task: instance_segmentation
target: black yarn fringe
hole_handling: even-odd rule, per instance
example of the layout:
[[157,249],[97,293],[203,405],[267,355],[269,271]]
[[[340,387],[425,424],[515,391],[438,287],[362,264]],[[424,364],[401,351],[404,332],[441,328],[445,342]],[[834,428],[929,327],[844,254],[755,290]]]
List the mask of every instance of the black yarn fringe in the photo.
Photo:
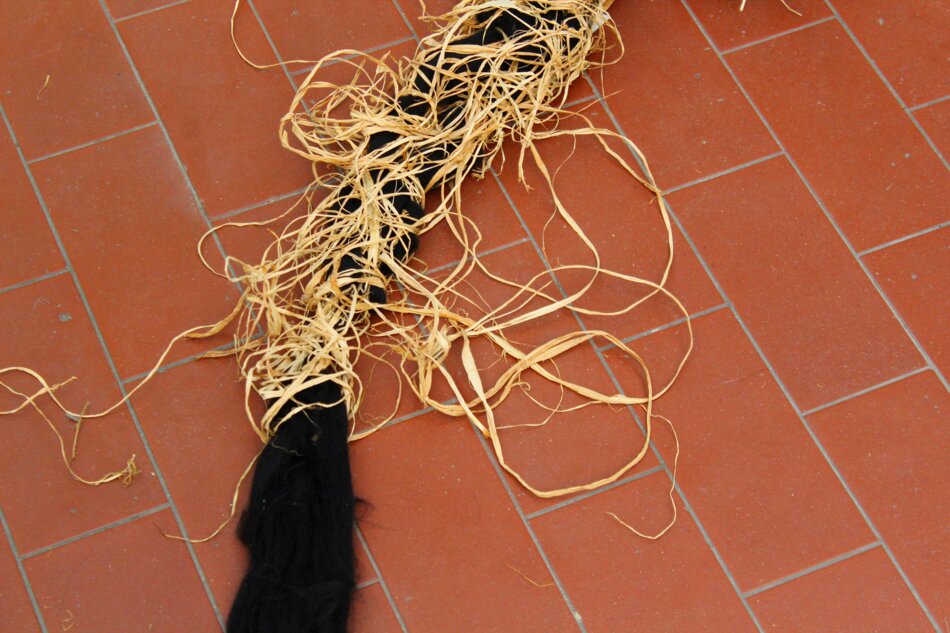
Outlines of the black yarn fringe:
[[[238,529],[239,536],[250,552],[250,563],[231,610],[227,624],[227,633],[345,633],[355,581],[355,566],[353,541],[354,499],[347,446],[348,418],[345,405],[340,402],[332,406],[299,412],[280,425],[276,434],[265,448],[256,466],[248,508],[243,514]],[[297,399],[302,403],[330,404],[340,400],[341,393],[338,385],[328,382],[300,393]]]

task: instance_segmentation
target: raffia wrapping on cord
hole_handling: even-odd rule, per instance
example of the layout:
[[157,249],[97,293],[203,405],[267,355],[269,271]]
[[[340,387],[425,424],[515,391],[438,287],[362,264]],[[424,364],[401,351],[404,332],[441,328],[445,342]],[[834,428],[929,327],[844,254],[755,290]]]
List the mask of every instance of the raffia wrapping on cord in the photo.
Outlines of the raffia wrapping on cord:
[[[215,325],[190,329],[174,339],[148,376],[128,394],[127,399],[153,376],[177,340],[212,337],[236,320],[240,326],[236,349],[208,356],[236,355],[245,378],[248,418],[264,443],[288,415],[284,405],[295,402],[295,394],[324,381],[338,382],[353,420],[362,398],[361,380],[353,366],[381,340],[400,356],[399,370],[421,403],[451,416],[466,417],[488,438],[501,466],[537,497],[553,497],[596,488],[619,479],[647,454],[652,431],[654,402],[670,388],[692,349],[692,332],[685,307],[665,288],[673,259],[672,229],[666,205],[639,149],[613,131],[597,127],[581,113],[564,110],[568,87],[593,65],[615,29],[602,3],[579,0],[464,0],[436,21],[439,28],[423,41],[413,59],[396,64],[353,50],[341,50],[320,60],[305,79],[279,129],[282,145],[314,163],[315,181],[304,197],[310,212],[292,220],[257,264],[229,259],[226,276],[247,288],[232,313]],[[532,372],[597,404],[639,406],[645,411],[645,438],[626,463],[600,479],[553,490],[535,487],[507,462],[494,411],[514,389],[523,388],[525,372]],[[523,179],[525,161],[532,161],[545,179],[558,214],[593,255],[594,265],[556,265],[551,271],[585,270],[590,280],[567,298],[547,291],[545,270],[523,285],[502,278],[487,270],[474,254],[480,236],[465,224],[460,188],[465,177],[481,178],[489,168],[516,168]],[[593,137],[627,173],[656,195],[658,214],[666,229],[668,256],[659,280],[644,279],[603,268],[597,249],[558,198],[551,173],[535,145],[542,140],[569,135]],[[654,386],[645,363],[633,349],[607,331],[596,330],[567,333],[526,352],[504,336],[507,329],[565,309],[588,315],[625,315],[658,294],[672,301],[685,318],[691,341],[672,378],[663,386]],[[564,377],[551,366],[560,355],[597,339],[612,345],[642,367],[647,393],[637,397],[598,391]],[[393,256],[395,246],[442,223],[448,221],[467,255],[446,275],[435,278]],[[459,286],[476,266],[491,278],[516,290],[510,299],[477,319],[453,310],[454,298],[465,295]],[[494,45],[451,45],[476,30],[487,14],[513,9],[532,16],[530,30]],[[599,277],[610,277],[650,289],[647,294],[618,310],[602,312],[578,304]],[[494,383],[484,385],[472,351],[472,341],[479,337],[489,341],[513,362]],[[393,183],[416,200],[437,193],[438,206],[416,224],[394,208]],[[30,374],[41,387],[11,412],[31,406],[41,412],[36,400],[46,394],[69,416],[79,417],[56,398],[53,387],[31,369],[8,368]],[[350,65],[357,72],[352,83],[339,86],[319,78],[331,61]],[[469,400],[443,363],[453,349],[459,352],[469,388],[477,395]],[[421,98],[432,104],[423,115],[409,115],[394,106],[405,94]],[[379,304],[367,301],[367,286],[386,287],[393,281],[406,290]],[[451,405],[437,401],[431,392],[435,378],[444,379],[458,400]],[[379,151],[367,148],[371,134],[392,131],[398,139]],[[436,158],[440,166],[432,181],[439,190],[426,192],[419,176]],[[610,144],[620,139],[640,157],[642,172]],[[440,119],[438,103],[460,102],[451,125]],[[257,420],[249,407],[255,392],[269,404],[265,414]],[[388,418],[365,430],[352,427],[351,442],[384,427]],[[517,152],[513,167],[505,164],[504,141],[511,139]],[[411,82],[427,67],[431,84],[419,91]],[[585,126],[567,130],[557,124],[566,117],[580,117]],[[349,197],[360,201],[359,209],[349,214],[338,209]],[[121,405],[124,401],[83,419],[102,417]],[[357,268],[340,267],[346,255],[357,261]],[[330,193],[315,203],[317,188],[329,188]],[[426,328],[405,324],[406,318],[423,320]],[[463,65],[478,72],[452,73]],[[94,483],[124,477],[119,472]],[[565,14],[579,17],[565,22]]]
[[[265,441],[281,421],[277,412],[300,391],[325,379],[340,383],[350,412],[359,410],[362,383],[353,366],[377,338],[396,339],[402,374],[423,404],[450,415],[468,418],[490,441],[501,465],[535,495],[549,497],[590,489],[615,481],[642,459],[648,449],[654,400],[670,387],[654,388],[645,365],[635,351],[606,331],[580,331],[558,337],[530,351],[523,351],[505,338],[506,329],[566,308],[588,314],[605,314],[576,305],[600,274],[651,288],[647,295],[611,314],[627,313],[657,293],[668,297],[686,317],[686,310],[665,287],[673,256],[670,222],[665,203],[648,170],[643,175],[606,142],[617,134],[587,122],[582,129],[558,130],[560,118],[583,115],[561,109],[571,83],[590,67],[613,27],[605,10],[596,3],[561,0],[526,2],[465,0],[437,20],[444,25],[424,40],[414,58],[398,66],[356,51],[340,51],[319,61],[306,78],[280,128],[283,146],[317,164],[339,170],[317,182],[334,190],[282,234],[260,264],[235,263],[243,272],[231,278],[248,286],[244,300],[254,308],[241,314],[245,339],[238,353],[250,393],[252,387],[272,405],[254,426]],[[594,402],[645,407],[647,438],[626,464],[599,480],[554,490],[536,489],[507,463],[493,410],[522,382],[522,374],[531,371]],[[502,166],[504,140],[516,141],[519,176],[525,161],[533,161],[548,182],[558,212],[594,256],[594,266],[559,266],[553,272],[582,268],[591,272],[589,283],[565,299],[535,287],[547,270],[525,284],[516,284],[488,272],[473,253],[479,236],[470,234],[463,219],[460,185],[467,176],[479,178],[493,165]],[[652,281],[602,269],[597,249],[559,201],[549,171],[535,145],[538,141],[563,135],[592,135],[629,174],[657,194],[659,213],[666,228],[669,254],[661,279]],[[642,366],[648,389],[643,398],[603,393],[573,382],[551,370],[549,361],[596,338],[613,344]],[[437,280],[391,256],[395,242],[448,221],[468,255],[448,275]],[[452,310],[453,300],[466,276],[475,266],[494,279],[518,289],[510,299],[477,320]],[[531,15],[534,26],[519,36],[491,46],[449,44],[475,31],[484,14],[513,7]],[[384,191],[391,178],[417,199],[425,195],[418,175],[439,155],[439,205],[414,226],[392,206],[394,195]],[[486,338],[514,362],[494,384],[484,386],[470,346],[476,337]],[[476,64],[478,73],[453,74],[453,64],[440,64],[426,90],[417,90],[411,83],[432,60],[434,51],[457,66]],[[475,398],[467,401],[443,362],[453,348],[458,350]],[[383,268],[409,293],[393,293],[385,305],[367,302],[363,284],[387,286]],[[320,79],[326,65],[335,60],[357,68],[353,83],[341,87]],[[409,94],[433,104],[422,116],[407,115],[395,107],[398,99]],[[367,151],[368,137],[377,132],[392,132],[399,138],[384,151]],[[443,377],[459,402],[443,404],[432,396],[433,379]],[[439,120],[437,103],[462,102],[452,125]],[[363,202],[355,214],[340,212],[337,191]],[[361,269],[340,274],[340,260],[347,254],[360,259]],[[405,326],[401,315],[422,318],[427,327]],[[518,310],[537,296],[544,301],[541,308]],[[351,440],[361,439],[384,424],[367,430],[353,430]],[[579,16],[571,26],[552,12]],[[258,325],[267,333],[263,339],[250,337]]]

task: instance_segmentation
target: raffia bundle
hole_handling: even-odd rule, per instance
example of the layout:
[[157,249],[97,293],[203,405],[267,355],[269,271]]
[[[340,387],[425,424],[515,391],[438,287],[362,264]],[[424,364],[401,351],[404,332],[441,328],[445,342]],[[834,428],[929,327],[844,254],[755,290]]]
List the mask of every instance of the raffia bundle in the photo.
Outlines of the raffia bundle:
[[[270,405],[255,427],[264,441],[294,409],[284,407],[300,392],[326,380],[339,383],[350,412],[359,410],[361,382],[353,366],[374,338],[397,339],[401,370],[418,398],[429,407],[471,420],[491,441],[501,464],[535,494],[550,497],[596,487],[617,479],[644,457],[649,438],[626,465],[603,479],[553,491],[536,489],[507,466],[492,412],[521,382],[521,374],[531,371],[590,399],[609,404],[646,406],[648,428],[652,403],[669,385],[640,397],[600,393],[552,373],[546,362],[597,337],[610,342],[639,362],[637,353],[606,331],[578,331],[526,352],[508,342],[504,330],[565,308],[591,314],[607,314],[577,307],[577,302],[601,274],[649,287],[652,292],[610,315],[629,312],[658,292],[686,310],[664,287],[673,257],[670,223],[665,204],[648,171],[643,175],[605,141],[618,135],[589,124],[581,129],[558,130],[559,119],[584,115],[562,109],[569,85],[594,63],[592,54],[601,50],[612,26],[604,8],[597,3],[562,0],[527,2],[465,0],[439,19],[444,25],[423,41],[414,58],[396,67],[357,51],[339,51],[321,60],[305,80],[281,126],[281,140],[288,149],[334,171],[316,181],[332,191],[286,229],[260,263],[233,262],[241,272],[231,278],[247,286],[243,301],[254,309],[241,311],[243,342],[238,350],[250,393],[256,390]],[[518,290],[508,302],[475,320],[449,307],[468,271],[481,266],[463,221],[460,188],[466,176],[479,177],[503,160],[503,141],[517,142],[517,168],[532,160],[551,183],[549,172],[535,146],[538,141],[563,135],[594,136],[626,171],[657,195],[659,212],[668,234],[669,256],[661,279],[650,281],[603,269],[596,249],[551,189],[559,213],[596,258],[594,266],[561,266],[553,270],[589,269],[591,281],[566,299],[535,289],[534,281],[521,285],[502,280]],[[449,275],[436,281],[405,261],[417,238],[442,222],[454,222],[453,230],[468,255]],[[475,337],[485,337],[516,362],[493,385],[482,385],[469,345]],[[466,41],[496,15],[508,16],[515,6],[524,28],[516,36],[488,44]],[[452,348],[458,349],[477,399],[467,401],[442,363]],[[358,69],[353,83],[341,87],[319,79],[326,64],[339,60]],[[405,197],[422,202],[427,194],[438,193],[438,206],[423,217],[407,215]],[[447,405],[431,397],[435,377],[443,377],[461,401]],[[533,298],[543,298],[543,306],[527,312],[515,310]],[[426,320],[427,328],[405,325],[407,315]],[[392,281],[410,292],[383,293]],[[352,439],[363,438],[388,420],[373,428],[352,433]],[[259,325],[266,334],[262,339],[251,336]]]

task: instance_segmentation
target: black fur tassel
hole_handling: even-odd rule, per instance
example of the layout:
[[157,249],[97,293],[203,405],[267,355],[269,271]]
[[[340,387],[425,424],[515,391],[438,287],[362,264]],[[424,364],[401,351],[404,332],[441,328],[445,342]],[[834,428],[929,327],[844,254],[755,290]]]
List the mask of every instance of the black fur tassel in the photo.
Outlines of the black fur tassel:
[[[354,499],[347,447],[348,419],[345,405],[340,402],[329,407],[300,412],[283,422],[259,458],[253,480],[249,504],[240,521],[238,535],[250,552],[250,564],[229,615],[227,633],[345,633],[355,579],[353,536]],[[340,400],[340,386],[328,382],[298,394],[300,403],[329,405]]]

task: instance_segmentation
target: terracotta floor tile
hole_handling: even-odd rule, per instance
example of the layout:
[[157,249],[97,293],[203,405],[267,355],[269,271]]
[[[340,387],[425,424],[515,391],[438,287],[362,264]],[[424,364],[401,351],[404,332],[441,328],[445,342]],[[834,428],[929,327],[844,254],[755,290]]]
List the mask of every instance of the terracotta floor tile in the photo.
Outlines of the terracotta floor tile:
[[431,0],[424,2],[425,12],[423,12],[423,5],[417,0],[396,0],[403,12],[410,21],[419,38],[423,38],[430,34],[434,29],[434,25],[424,19],[422,15],[431,16],[439,16],[451,10],[457,3],[453,0]]
[[944,53],[950,45],[950,13],[945,5],[924,0],[895,3],[885,0],[835,0],[833,4],[869,54],[909,107],[950,94],[950,80],[946,72],[946,57]]
[[754,625],[708,546],[688,514],[682,511],[676,525],[659,541],[647,541],[628,531],[606,514],[613,512],[642,532],[660,531],[669,521],[671,512],[668,501],[669,481],[664,474],[656,474],[587,499],[531,521],[539,538],[587,629],[592,632],[631,631],[671,632],[708,630],[739,632],[756,630]]
[[4,97],[3,104],[27,158],[35,158],[152,121],[152,115],[121,50],[99,5],[95,0],[82,0],[65,5],[51,0],[38,0],[30,3],[4,3],[0,11],[0,90]]
[[[376,66],[367,62],[363,70],[359,71],[359,64],[363,57],[354,53],[333,61],[327,62],[315,78],[321,81],[325,81],[337,85],[348,85],[353,82],[355,78],[359,78],[361,84],[365,83],[366,73],[375,74]],[[414,39],[404,41],[397,39],[398,43],[380,44],[369,47],[363,51],[369,56],[385,62],[387,66],[394,70],[402,58],[412,57],[418,45]],[[291,69],[295,83],[299,87],[307,77],[314,65],[295,64]],[[382,59],[388,55],[388,59]]]
[[922,366],[924,361],[785,159],[779,158],[672,195],[671,203],[716,277],[800,407],[807,410]]
[[[696,349],[672,390],[658,401],[655,411],[671,420],[677,429],[682,450],[678,479],[687,498],[742,589],[747,591],[873,541],[873,536],[735,320],[726,310],[695,320]],[[638,346],[656,376],[669,377],[687,342],[679,326],[641,340]],[[638,377],[629,365],[615,361],[615,353],[608,354],[615,372],[625,385],[637,385]]]
[[748,2],[742,12],[738,11],[739,1],[725,2],[721,0],[687,0],[689,4],[711,37],[718,49],[725,50],[779,34],[789,30],[799,28],[832,15],[827,5],[821,0],[788,0],[789,5],[802,15],[795,15],[779,1],[760,0],[756,2]]
[[216,619],[186,548],[179,542],[163,537],[151,518],[145,518],[54,550],[25,562],[43,614],[51,630],[69,629],[102,633],[142,630],[160,632],[218,630]]
[[[213,323],[229,313],[239,295],[233,287],[204,269],[194,248],[206,227],[159,130],[153,127],[44,161],[33,168],[36,178],[121,376],[127,378],[150,369],[173,336],[190,327]],[[180,345],[168,360],[207,350],[207,342]],[[223,334],[214,345],[228,342]]]
[[[483,318],[491,309],[502,309],[506,314],[503,319],[509,320],[533,310],[541,309],[550,304],[548,300],[530,296],[517,288],[489,277],[483,270],[476,268],[456,289],[459,295],[444,295],[442,301],[456,313],[475,319]],[[542,263],[530,243],[524,243],[479,258],[490,274],[526,286],[552,297],[559,296],[551,278],[546,275]],[[504,333],[512,345],[523,351],[527,351],[561,335],[577,331],[580,325],[567,310],[562,308],[550,314],[507,328]],[[483,337],[477,337],[471,341],[472,351],[477,365],[482,371],[481,381],[487,388],[503,374],[511,363],[494,344]],[[475,397],[475,392],[470,388],[461,359],[462,343],[460,339],[451,349],[443,364],[454,379],[461,392],[467,399]],[[436,401],[442,402],[454,398],[454,393],[440,373],[433,382],[432,395]],[[423,285],[430,290],[447,278],[452,271],[445,269],[431,273]],[[416,305],[420,305],[421,297],[413,292],[408,299]],[[434,326],[431,319],[424,319],[421,326],[430,329]]]
[[[121,469],[134,453],[140,474],[128,488],[117,482],[96,488],[73,481],[61,459],[56,439],[38,413],[25,411],[2,419],[4,431],[0,436],[3,458],[0,462],[0,500],[20,553],[25,553],[118,520],[163,503],[165,499],[131,419],[124,408],[102,421],[87,420],[82,427],[74,469],[82,476],[93,479]],[[64,275],[0,295],[0,367],[21,366],[32,368],[55,384],[77,375],[78,380],[57,390],[57,395],[66,406],[80,411],[88,400],[90,414],[103,410],[121,397],[69,275]],[[40,401],[65,438],[70,451],[75,426],[54,412],[54,405]],[[33,380],[5,374],[1,380],[21,392],[35,393],[37,386]],[[3,391],[0,410],[19,405],[19,399]]]
[[[195,551],[216,602],[221,613],[227,617],[240,584],[247,570],[248,560],[248,553],[235,534],[236,524],[232,523],[213,539],[205,543],[195,544]],[[160,527],[170,533],[175,533],[175,524],[171,517],[164,518]]]
[[[244,384],[239,375],[235,361],[231,358],[194,361],[158,374],[133,397],[134,407],[190,536],[200,538],[212,532],[227,516],[235,486],[242,473],[260,449],[260,441],[254,433],[244,411]],[[263,410],[256,398],[252,403],[252,411],[259,415]],[[241,495],[248,493],[245,485]],[[242,495],[241,508],[246,502]]]
[[[600,252],[602,267],[657,283],[661,280],[668,256],[667,235],[655,196],[632,177],[593,139],[563,137],[539,142],[537,147],[550,172],[556,172],[555,190],[563,205]],[[512,164],[502,173],[501,178],[526,224],[545,253],[552,266],[595,265],[596,261],[582,241],[558,214],[547,183],[529,156],[525,166],[526,183],[519,183],[516,166]],[[723,301],[674,225],[674,263],[667,286],[692,313],[718,305]],[[587,329],[601,329],[623,338],[675,320],[683,315],[671,300],[662,295],[656,295],[632,311],[614,316],[581,315]],[[588,292],[576,305],[580,308],[617,312],[653,291],[650,287],[600,274]],[[574,294],[590,282],[593,272],[578,269],[555,271],[568,294]],[[602,107],[596,105],[583,111],[595,126],[610,127]],[[564,127],[581,127],[584,123],[564,121]],[[626,151],[618,142],[610,145],[618,153]]]
[[[312,177],[309,163],[279,147],[278,124],[294,95],[283,69],[255,70],[240,60],[227,31],[234,0],[77,0],[67,8],[41,0],[0,9],[0,102],[30,160],[152,122],[154,114],[100,5],[110,11],[173,144],[157,124],[31,165],[109,348],[125,378],[146,369],[174,333],[225,315],[240,292],[203,269],[194,250],[205,225],[187,181],[213,219],[263,219],[285,209]],[[923,136],[831,12],[836,8],[908,105],[932,103],[913,114],[946,157],[950,148],[940,45],[945,17],[923,1],[788,0],[806,16],[797,19],[776,0],[709,0],[640,0],[612,6],[628,55],[593,77],[625,130],[642,146],[663,187],[672,188],[772,155],[779,149],[715,52],[785,33],[725,57],[851,242],[859,252],[946,222],[947,173]],[[577,632],[577,625],[521,517],[538,511],[531,527],[590,633],[744,631],[755,627],[689,512],[658,542],[643,541],[604,515],[610,510],[644,531],[659,530],[669,518],[668,481],[652,451],[618,486],[558,507],[533,497],[497,468],[469,422],[427,412],[352,445],[361,530],[408,631]],[[242,387],[233,358],[183,363],[162,373],[132,401],[157,460],[153,467],[127,410],[83,426],[75,468],[88,477],[119,468],[133,452],[142,471],[131,486],[85,487],[69,479],[51,432],[34,411],[0,419],[0,505],[26,563],[50,631],[211,631],[219,628],[187,548],[159,533],[179,530],[154,471],[160,466],[190,536],[207,536],[226,516],[236,480],[260,445],[244,416]],[[671,194],[673,208],[770,362],[802,408],[815,407],[923,366],[922,359],[783,156]],[[681,378],[655,409],[675,423],[682,446],[679,480],[698,520],[742,591],[753,589],[874,542],[874,536],[727,307],[696,320],[696,349]],[[809,416],[825,447],[940,625],[948,608],[944,485],[943,385],[930,370]],[[18,289],[2,290],[66,267],[10,139],[0,130],[0,365],[30,365],[54,381],[80,377],[59,392],[68,406],[102,409],[120,396],[99,341],[68,271]],[[752,597],[763,630],[915,630],[928,624],[882,548],[877,548]],[[558,193],[601,249],[604,265],[654,279],[665,261],[662,223],[652,198],[585,138],[537,143],[557,175]],[[523,283],[546,270],[504,189],[554,261],[590,261],[552,217],[552,202],[534,168],[527,169],[530,193],[516,182],[516,153],[509,144],[502,177],[465,183],[464,210],[484,231],[482,262],[493,272]],[[555,416],[544,427],[503,429],[507,459],[532,482],[553,488],[608,474],[637,448],[642,435],[628,409],[593,406]],[[312,58],[341,45],[365,50],[396,41],[394,55],[416,50],[405,21],[426,36],[417,0],[373,0],[368,9],[292,0],[253,0],[281,56]],[[872,253],[863,259],[930,356],[948,373],[941,299],[945,228]],[[232,521],[217,538],[193,548],[220,613],[227,614],[247,564]],[[403,630],[362,543],[352,626],[357,633]],[[692,313],[721,307],[722,297],[680,232],[674,231],[676,257],[669,284]],[[12,557],[0,537],[0,630],[39,630]],[[500,426],[541,422],[561,393],[530,373],[497,414]],[[366,386],[359,423],[364,426],[388,413],[403,382],[364,356],[356,366]],[[655,386],[665,383],[686,343],[685,328],[676,327],[632,342],[648,361]],[[582,323],[628,337],[678,317],[670,302],[653,299],[628,316],[584,317]],[[511,298],[514,289],[475,272],[453,307],[475,317]],[[557,361],[559,373],[612,394],[614,382],[587,343]],[[444,225],[423,236],[416,263],[439,278],[461,253]],[[524,349],[580,327],[573,313],[563,311],[509,332]],[[276,59],[251,7],[241,2],[236,39],[251,59],[265,64]],[[226,251],[253,260],[273,237],[260,228],[220,234]],[[600,279],[581,306],[617,308],[643,291]],[[613,350],[605,355],[626,394],[643,390],[639,367]],[[472,349],[488,383],[512,363],[480,340]],[[658,420],[652,438],[668,465],[675,449],[669,430]],[[422,405],[406,390],[396,414],[413,414]],[[447,371],[464,378],[458,346],[446,358]],[[568,99],[591,97],[594,91],[586,81],[574,84]],[[600,105],[585,110],[598,126],[612,127]],[[583,282],[583,273],[563,273],[558,279],[570,290]],[[103,527],[107,530],[42,553],[43,548]],[[352,71],[338,63],[323,76],[344,81]],[[430,0],[429,12],[447,11],[456,0]],[[36,388],[5,373],[0,379],[24,391]],[[214,243],[206,251],[215,267],[223,263]],[[210,345],[181,347],[176,360]],[[437,381],[434,396],[452,398],[445,384]],[[67,435],[73,423],[51,416]],[[0,410],[16,400],[0,393]]]
[[[234,216],[219,219],[212,222],[215,227],[219,227],[217,233],[227,254],[238,260],[233,263],[238,269],[241,263],[258,264],[268,248],[282,232],[291,221],[305,214],[307,209],[305,200],[294,206],[299,196],[295,196],[279,200]],[[203,252],[212,266],[217,271],[223,271],[224,261],[217,248],[213,248],[210,238]],[[241,224],[243,223],[262,223],[258,226],[226,226],[230,224]],[[280,217],[289,210],[288,215]]]
[[944,228],[865,256],[865,261],[899,311],[937,366],[946,375],[950,374],[950,342],[944,334],[950,330],[950,316],[941,306],[940,297],[946,297],[950,289],[950,281],[946,273],[950,266],[950,228]]
[[39,633],[41,630],[12,552],[4,540],[4,544],[0,548],[0,611],[3,615],[0,619],[0,624],[11,631],[26,633]]
[[[127,46],[208,214],[214,216],[301,188],[310,180],[310,164],[280,147],[277,134],[279,121],[289,108],[293,92],[281,69],[257,70],[245,64],[234,49],[228,30],[228,19],[234,3],[229,0],[196,0],[118,24]],[[240,11],[236,24],[236,38],[247,57],[261,64],[274,62],[273,55],[251,11]]]
[[106,3],[114,19],[119,20],[144,12],[165,7],[179,0],[105,0]]
[[[201,538],[208,536],[227,518],[232,495],[242,473],[260,449],[261,444],[251,429],[245,413],[243,386],[233,358],[194,361],[159,374],[134,397],[133,402],[190,537]],[[242,487],[236,516],[220,535],[205,543],[196,544],[195,549],[217,602],[223,613],[227,613],[247,566],[247,552],[236,536],[237,520],[246,504],[250,481]],[[178,527],[170,514],[154,520],[167,533],[179,533]],[[253,410],[259,414],[262,408],[256,405]]]
[[254,3],[283,60],[301,59],[315,61],[326,55],[339,49],[364,50],[412,36],[392,0],[375,0],[358,3],[339,3],[326,0],[307,2],[300,0],[269,0]]
[[[609,475],[629,461],[638,451],[644,437],[626,408],[597,405],[567,412],[585,401],[569,391],[562,393],[560,388],[534,372],[522,374],[526,389],[515,389],[506,401],[494,410],[497,425],[515,427],[501,431],[507,462],[539,489],[557,489],[598,480]],[[588,343],[582,345],[545,366],[548,370],[578,384],[611,395],[617,391]],[[579,330],[579,325],[569,312],[562,310],[510,329],[506,334],[514,345],[524,350],[543,344],[558,336]],[[527,243],[484,257],[482,262],[493,273],[524,284],[543,269],[532,245]],[[484,315],[487,306],[500,306],[515,294],[515,289],[491,280],[481,272],[475,272],[461,288],[472,301],[458,300],[454,308],[475,318]],[[485,388],[491,387],[514,362],[482,338],[473,340],[472,348]],[[477,396],[469,385],[456,343],[444,363],[466,400]],[[511,481],[526,512],[537,511],[564,499],[541,500]],[[436,400],[445,401],[455,397],[446,380],[438,376],[432,389]],[[627,477],[658,465],[652,455],[647,456]],[[550,411],[544,407],[564,409],[562,413],[548,420]],[[536,308],[546,305],[542,300],[532,301],[527,307]],[[532,286],[538,290],[543,284],[539,281]],[[557,293],[556,288],[548,287],[546,292]]]
[[930,147],[839,25],[830,22],[729,55],[727,59],[778,136],[857,250],[862,250],[937,224],[947,218],[943,203],[950,177]]
[[[528,391],[515,390],[503,404],[494,411],[498,426],[513,426],[545,423],[541,426],[504,429],[501,433],[506,461],[532,485],[543,490],[552,490],[590,483],[609,476],[633,459],[641,449],[645,437],[627,407],[597,404],[573,411],[568,408],[585,404],[588,400],[565,389],[563,394],[558,386],[534,373],[523,376]],[[556,369],[562,377],[605,394],[614,395],[617,391],[591,348],[586,344],[557,359]],[[582,493],[545,499],[537,497],[513,479],[508,479],[525,513],[533,513]],[[624,479],[660,465],[652,452],[648,452],[639,464],[626,473]],[[537,401],[551,408],[559,407],[564,410],[551,418],[549,411],[539,406]],[[663,449],[668,448],[662,428],[656,434],[661,437]],[[673,453],[671,449],[666,458],[672,460]]]
[[5,128],[0,131],[0,162],[4,167],[0,172],[0,208],[4,209],[0,216],[0,250],[4,253],[0,266],[0,289],[64,268],[64,264],[52,234],[25,171],[22,167],[12,140]]
[[551,581],[544,564],[468,423],[433,414],[399,424],[352,446],[356,494],[369,503],[360,525],[409,631],[498,630],[559,632],[576,630],[576,624],[557,590],[539,590],[523,579],[514,569],[542,584]]
[[605,71],[607,93],[619,92],[608,99],[609,106],[630,138],[644,151],[661,187],[670,188],[775,152],[777,148],[681,3],[662,0],[649,0],[635,3],[615,3],[611,12],[623,36],[626,51],[623,60]]
[[[465,220],[464,224],[454,212],[433,229],[420,236],[420,246],[413,258],[413,268],[425,266],[431,269],[455,262],[462,258],[464,252],[456,235],[464,230],[471,244],[476,238],[475,228],[481,235],[481,240],[476,248],[477,252],[484,252],[527,237],[515,213],[494,177],[490,174],[480,181],[471,178],[462,184],[462,202],[461,211]],[[442,196],[438,190],[433,190],[427,197],[426,210],[432,213],[440,204]]]
[[803,631],[833,631],[843,633],[865,633],[871,631],[898,631],[910,633],[933,630],[926,618],[882,549],[876,549],[812,573],[781,586],[750,598],[750,604],[767,631],[796,633]]
[[402,630],[380,584],[376,584],[360,590],[355,594],[350,624],[354,633],[398,633]]
[[950,155],[950,99],[937,104],[915,111],[914,115],[938,149],[945,157]]
[[950,400],[944,388],[931,372],[926,372],[810,416],[810,422],[851,488],[879,530],[905,572],[935,616],[940,618],[950,610],[950,583],[947,576],[950,565],[950,531],[946,519],[950,505],[944,492],[950,473],[945,456],[950,446],[945,429]]

